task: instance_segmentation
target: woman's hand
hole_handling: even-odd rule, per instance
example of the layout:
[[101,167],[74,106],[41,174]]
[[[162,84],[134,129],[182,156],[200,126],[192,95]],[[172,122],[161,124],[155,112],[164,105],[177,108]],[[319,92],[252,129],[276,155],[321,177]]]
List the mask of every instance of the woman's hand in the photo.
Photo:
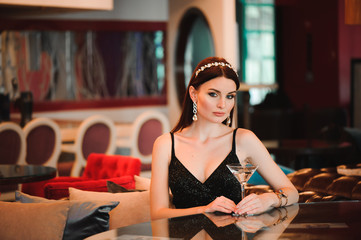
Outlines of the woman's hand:
[[223,196],[219,196],[221,197],[218,197],[212,202],[211,203],[204,207],[204,212],[207,212],[205,213],[220,211],[218,212],[231,213],[235,211],[236,205],[233,201]]
[[264,212],[270,209],[275,203],[275,198],[277,198],[274,193],[266,193],[258,195],[256,194],[251,194],[246,197],[240,202],[238,203],[234,212],[240,215],[245,214],[259,214]]

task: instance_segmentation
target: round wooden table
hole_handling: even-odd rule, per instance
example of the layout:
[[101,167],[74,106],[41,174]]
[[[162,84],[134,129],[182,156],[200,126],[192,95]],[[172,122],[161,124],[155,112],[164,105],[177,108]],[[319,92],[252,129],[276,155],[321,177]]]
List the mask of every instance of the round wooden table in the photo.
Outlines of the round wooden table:
[[8,165],[0,164],[0,185],[18,184],[23,183],[33,182],[47,180],[56,177],[56,168],[46,166],[36,165]]

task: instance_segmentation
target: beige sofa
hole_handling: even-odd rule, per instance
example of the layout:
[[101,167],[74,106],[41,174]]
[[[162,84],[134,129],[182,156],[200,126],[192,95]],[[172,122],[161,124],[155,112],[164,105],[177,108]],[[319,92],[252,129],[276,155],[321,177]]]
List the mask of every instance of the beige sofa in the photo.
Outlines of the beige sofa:
[[69,199],[65,200],[50,200],[43,198],[28,195],[20,192],[16,192],[16,198],[17,202],[0,202],[0,236],[2,240],[9,239],[50,239],[54,240],[59,239],[83,239],[100,232],[150,220],[149,189],[150,179],[135,176],[137,189],[142,191],[113,193],[107,192],[95,192],[79,190],[74,188],[69,188]]

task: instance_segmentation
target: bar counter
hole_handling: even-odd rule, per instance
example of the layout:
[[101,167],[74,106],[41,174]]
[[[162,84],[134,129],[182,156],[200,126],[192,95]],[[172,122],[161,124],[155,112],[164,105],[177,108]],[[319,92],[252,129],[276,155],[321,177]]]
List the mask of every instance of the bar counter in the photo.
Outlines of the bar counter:
[[202,214],[166,219],[162,219],[115,229],[89,237],[88,240],[116,239],[118,240],[127,239],[221,239],[229,240],[234,239],[240,239],[244,240],[251,239],[295,239],[299,240],[310,239],[361,239],[361,201],[341,201],[339,202],[325,202],[297,204],[283,208],[275,209],[260,215],[234,218],[230,215],[222,214]]

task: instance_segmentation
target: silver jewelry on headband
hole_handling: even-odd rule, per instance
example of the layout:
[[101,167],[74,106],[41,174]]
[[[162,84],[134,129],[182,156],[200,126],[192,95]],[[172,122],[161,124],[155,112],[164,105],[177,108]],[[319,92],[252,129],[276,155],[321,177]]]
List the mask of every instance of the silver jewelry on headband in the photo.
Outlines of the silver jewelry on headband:
[[209,63],[200,67],[196,72],[195,75],[197,77],[199,73],[206,69],[211,67],[214,66],[224,66],[222,67],[226,66],[231,69],[236,73],[237,77],[238,77],[237,71],[228,63],[220,62],[212,62],[214,63]]

